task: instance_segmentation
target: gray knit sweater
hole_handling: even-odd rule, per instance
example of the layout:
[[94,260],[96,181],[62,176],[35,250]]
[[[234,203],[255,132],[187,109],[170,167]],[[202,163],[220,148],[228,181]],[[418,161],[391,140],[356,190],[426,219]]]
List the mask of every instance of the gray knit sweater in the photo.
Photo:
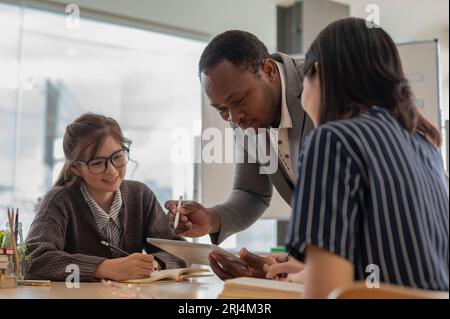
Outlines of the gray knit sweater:
[[[79,187],[72,188],[61,186],[51,189],[45,196],[39,206],[26,240],[27,252],[27,259],[25,263],[26,279],[47,279],[59,281],[64,281],[70,273],[65,271],[68,265],[75,264],[80,268],[80,281],[94,281],[93,274],[99,264],[106,259],[113,258],[110,249],[100,244],[100,240],[107,240],[103,234],[99,231],[93,215],[81,192]],[[149,254],[153,255],[165,264],[165,268],[173,268],[186,267],[186,263],[182,260],[146,243],[146,237],[152,237],[183,240],[169,227],[169,221],[153,193],[148,187],[141,183],[133,181],[124,181],[120,187],[123,200],[122,210],[120,214],[124,231],[121,248],[129,253],[142,252],[143,248]]]

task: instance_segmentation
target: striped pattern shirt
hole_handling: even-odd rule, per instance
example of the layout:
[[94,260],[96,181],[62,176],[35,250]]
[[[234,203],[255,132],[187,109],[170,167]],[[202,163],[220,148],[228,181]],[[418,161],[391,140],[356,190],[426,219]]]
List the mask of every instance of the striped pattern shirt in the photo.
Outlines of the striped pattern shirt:
[[387,110],[374,106],[367,113],[352,119],[330,122],[320,126],[310,134],[299,156],[299,176],[293,201],[293,214],[290,224],[287,244],[290,254],[304,262],[306,246],[313,245],[349,260],[355,267],[355,280],[364,280],[372,271],[374,265],[378,266],[381,282],[434,290],[449,290],[449,193],[441,155],[421,134],[412,134],[405,130]]
[[[116,192],[109,213],[106,213],[97,203],[94,198],[90,194],[86,185],[83,181],[80,187],[84,198],[90,209],[93,214],[95,220],[99,231],[105,235],[109,243],[116,247],[120,247],[123,230],[122,227],[122,223],[120,219],[120,213],[122,205],[122,196],[119,188]],[[123,255],[114,250],[110,250],[114,257],[124,257]]]

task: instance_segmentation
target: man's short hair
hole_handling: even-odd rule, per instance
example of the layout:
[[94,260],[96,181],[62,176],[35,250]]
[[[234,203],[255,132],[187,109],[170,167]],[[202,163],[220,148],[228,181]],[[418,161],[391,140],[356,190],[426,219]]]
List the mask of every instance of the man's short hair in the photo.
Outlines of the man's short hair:
[[224,60],[227,60],[243,70],[249,70],[255,74],[258,74],[259,67],[264,59],[271,57],[264,43],[251,33],[239,30],[229,30],[218,35],[211,40],[202,53],[199,63],[199,76],[203,73],[207,74],[209,70]]

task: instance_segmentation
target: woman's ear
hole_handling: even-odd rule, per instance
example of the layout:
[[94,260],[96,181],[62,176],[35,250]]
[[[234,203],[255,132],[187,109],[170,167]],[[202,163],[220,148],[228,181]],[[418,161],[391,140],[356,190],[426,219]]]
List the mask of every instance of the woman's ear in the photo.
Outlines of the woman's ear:
[[69,167],[70,172],[75,176],[81,176],[81,172],[79,166],[73,163]]
[[319,67],[319,62],[314,62],[313,73],[314,75],[318,75],[320,70]]
[[314,72],[317,74],[319,74],[319,70],[320,72],[319,68],[319,64],[320,63],[316,62],[314,64]]
[[314,83],[319,86],[320,86],[320,67],[318,62],[315,62],[310,73],[310,77],[313,84]]

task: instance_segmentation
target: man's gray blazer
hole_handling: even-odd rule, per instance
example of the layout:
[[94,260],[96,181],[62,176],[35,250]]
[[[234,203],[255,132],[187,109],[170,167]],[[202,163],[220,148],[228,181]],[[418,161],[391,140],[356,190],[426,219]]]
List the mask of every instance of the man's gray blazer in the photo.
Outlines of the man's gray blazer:
[[[229,198],[222,204],[214,206],[220,217],[221,227],[219,232],[211,235],[212,243],[219,244],[230,235],[243,230],[250,226],[259,218],[269,206],[274,186],[285,201],[290,205],[295,185],[292,184],[284,171],[283,166],[280,162],[274,174],[260,174],[261,163],[235,163],[233,188]],[[288,136],[292,165],[297,177],[298,163],[298,154],[305,137],[313,128],[312,122],[301,106],[302,83],[300,74],[301,62],[281,53],[277,53],[271,56],[278,62],[283,63],[286,79],[285,84],[287,105],[292,122],[293,127],[288,129]],[[268,135],[265,136],[266,142],[272,148]],[[274,151],[276,155],[275,161],[278,161],[278,153]]]

